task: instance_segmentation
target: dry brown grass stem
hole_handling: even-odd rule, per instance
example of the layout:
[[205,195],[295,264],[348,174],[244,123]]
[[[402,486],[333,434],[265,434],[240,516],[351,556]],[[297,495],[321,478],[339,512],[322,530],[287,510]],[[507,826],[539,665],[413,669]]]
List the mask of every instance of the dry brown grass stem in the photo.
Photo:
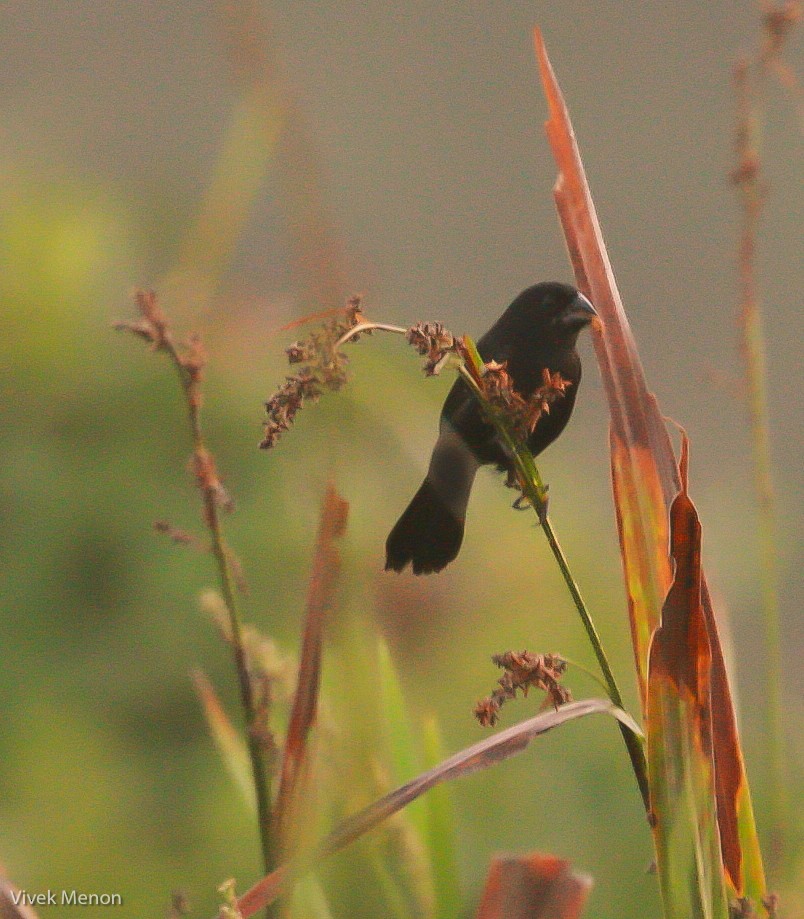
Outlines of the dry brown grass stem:
[[140,316],[137,321],[117,323],[115,328],[130,332],[150,343],[153,350],[166,352],[176,371],[185,400],[192,444],[192,469],[202,497],[203,518],[211,536],[211,550],[216,563],[221,593],[228,615],[230,636],[242,705],[246,722],[247,742],[255,786],[262,853],[266,873],[274,867],[276,854],[272,834],[268,755],[258,723],[260,714],[250,674],[236,589],[236,581],[231,562],[231,553],[224,540],[221,522],[221,510],[231,510],[232,502],[218,475],[213,455],[207,448],[201,422],[202,394],[201,386],[206,357],[199,338],[193,336],[181,347],[171,333],[167,318],[160,308],[155,294],[150,291],[138,291],[135,297]]
[[771,837],[768,849],[770,870],[775,873],[783,858],[786,819],[780,611],[778,584],[778,548],[776,536],[776,501],[773,471],[767,389],[766,349],[761,300],[757,275],[757,260],[759,233],[768,189],[763,177],[760,139],[764,120],[764,100],[768,76],[773,74],[793,98],[800,125],[804,123],[801,87],[794,69],[784,60],[783,52],[792,31],[802,16],[802,4],[795,0],[778,4],[762,2],[762,33],[758,48],[752,58],[743,58],[734,66],[733,81],[736,103],[736,120],[734,140],[735,162],[730,178],[738,196],[740,215],[737,261],[739,284],[738,324],[746,387],[746,401],[751,432],[761,572],[763,616],[765,627],[767,670],[767,719],[769,726],[768,760],[771,791],[770,807]]

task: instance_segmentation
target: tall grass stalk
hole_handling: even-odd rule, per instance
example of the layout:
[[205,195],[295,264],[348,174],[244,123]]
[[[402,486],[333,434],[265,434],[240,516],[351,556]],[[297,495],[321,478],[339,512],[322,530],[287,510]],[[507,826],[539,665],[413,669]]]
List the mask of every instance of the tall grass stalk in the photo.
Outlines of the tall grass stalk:
[[[513,457],[520,486],[535,512],[591,644],[601,670],[609,698],[618,707],[625,710],[622,696],[599,634],[547,512],[547,491],[532,455],[525,445],[515,438],[504,418],[497,412],[489,411],[485,398],[472,373],[464,364],[458,370],[484,409]],[[620,728],[632,765],[646,811],[649,807],[647,767],[642,740],[624,724],[620,723]],[[470,354],[476,361],[480,359],[473,343],[468,342]]]
[[736,101],[735,166],[730,178],[737,191],[740,213],[737,262],[739,279],[739,320],[740,345],[746,390],[746,405],[751,433],[754,490],[756,495],[762,605],[766,651],[766,720],[769,726],[767,750],[770,785],[769,814],[771,826],[769,857],[771,870],[778,869],[784,858],[787,815],[782,675],[776,500],[773,473],[767,386],[766,346],[757,273],[758,234],[767,191],[762,176],[760,140],[763,123],[763,93],[768,75],[774,73],[788,90],[795,90],[798,84],[794,73],[782,58],[782,49],[800,14],[790,5],[777,8],[764,6],[762,43],[754,58],[740,60],[734,69],[733,80]]
[[214,459],[206,445],[201,422],[201,373],[206,359],[197,339],[191,339],[185,350],[179,347],[170,332],[167,320],[158,305],[154,294],[142,291],[137,294],[137,304],[143,319],[138,323],[118,323],[117,328],[130,331],[151,342],[154,350],[166,352],[176,371],[185,400],[193,452],[193,469],[202,498],[203,518],[211,537],[211,549],[216,565],[220,589],[228,620],[229,633],[246,725],[247,744],[255,788],[260,841],[264,866],[267,874],[274,868],[277,854],[272,831],[269,764],[257,722],[259,718],[244,641],[242,616],[239,609],[230,553],[224,539],[221,518],[221,505],[227,498],[216,472]]

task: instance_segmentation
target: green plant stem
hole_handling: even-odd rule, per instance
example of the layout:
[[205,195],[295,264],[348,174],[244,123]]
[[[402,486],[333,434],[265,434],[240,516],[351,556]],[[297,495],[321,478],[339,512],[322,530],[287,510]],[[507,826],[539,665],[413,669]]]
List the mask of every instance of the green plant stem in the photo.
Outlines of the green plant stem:
[[[586,631],[598,661],[611,701],[620,708],[625,710],[622,697],[598,632],[571,571],[565,555],[552,527],[549,517],[545,514],[540,522],[547,539]],[[620,723],[620,729],[629,754],[646,811],[649,809],[649,797],[646,759],[642,740],[624,725]]]
[[[513,458],[523,491],[534,510],[578,612],[599,664],[610,700],[624,711],[623,699],[595,624],[587,607],[547,513],[547,491],[529,449],[514,437],[505,419],[491,409],[472,374],[466,367],[462,366],[459,371],[491,421],[497,429]],[[619,724],[646,811],[649,810],[649,798],[646,760],[642,740],[624,725]],[[474,347],[473,343],[469,343],[470,352]]]
[[[247,742],[255,788],[259,829],[264,868],[267,875],[275,868],[277,854],[272,832],[269,770],[264,750],[255,724],[257,713],[243,637],[243,627],[228,555],[222,531],[217,493],[213,483],[203,476],[199,476],[204,508],[204,519],[211,536],[212,550],[216,563],[222,597],[228,614],[230,634],[242,706],[245,714]],[[186,400],[195,461],[196,465],[209,463],[211,459],[205,444],[200,418],[200,402],[193,390],[191,379],[172,338],[166,335],[163,344],[177,371]],[[265,913],[267,917],[275,914],[270,906]]]
[[786,784],[784,746],[784,720],[783,715],[780,610],[778,588],[775,499],[773,480],[766,390],[765,353],[758,303],[744,314],[744,333],[745,369],[748,388],[749,413],[751,422],[761,568],[762,606],[765,629],[768,722],[770,726],[767,748],[771,779],[770,815],[772,826],[772,836],[769,847],[770,867],[775,871],[783,860],[785,844]]

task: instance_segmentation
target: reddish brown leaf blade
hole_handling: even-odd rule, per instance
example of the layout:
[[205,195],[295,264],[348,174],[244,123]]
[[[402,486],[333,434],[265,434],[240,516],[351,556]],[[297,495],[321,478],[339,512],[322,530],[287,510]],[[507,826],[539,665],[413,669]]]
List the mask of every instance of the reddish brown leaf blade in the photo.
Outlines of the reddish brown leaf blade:
[[756,829],[749,787],[743,759],[725,661],[707,583],[702,571],[702,605],[709,639],[711,659],[711,709],[718,820],[723,858],[728,877],[737,895],[747,895],[756,903],[760,903],[767,895],[763,864]]
[[568,862],[551,855],[532,853],[525,856],[500,856],[492,861],[476,919],[576,919],[580,916],[592,886],[592,877],[574,872]]
[[491,736],[463,750],[393,791],[352,817],[342,822],[325,843],[326,851],[336,851],[406,806],[435,785],[467,775],[494,765],[525,749],[533,738],[568,721],[598,712],[609,713],[633,730],[640,731],[629,716],[604,699],[588,699],[565,705],[543,713]]
[[711,734],[709,726],[710,650],[701,596],[701,528],[693,503],[686,494],[679,494],[673,503],[671,510],[671,552],[676,564],[675,576],[663,608],[662,625],[655,635],[651,651],[651,665],[657,667],[676,685],[679,693],[688,693],[695,703],[698,722],[696,733],[706,741],[704,753],[711,755]]
[[670,919],[693,917],[718,917],[726,919],[728,910],[718,824],[712,805],[715,795],[715,783],[711,720],[711,653],[701,591],[701,530],[695,508],[686,494],[678,495],[671,508],[671,547],[676,566],[675,577],[662,611],[662,623],[651,643],[647,704],[647,753],[651,794],[651,813],[665,914]]
[[224,708],[217,693],[205,673],[197,669],[192,675],[196,690],[202,704],[207,721],[216,740],[222,738],[227,745],[239,744],[244,751],[245,746]]
[[[672,580],[667,551],[667,511],[681,484],[670,439],[655,397],[648,391],[644,373],[615,282],[568,113],[539,30],[535,32],[535,45],[550,115],[546,128],[559,171],[554,194],[579,288],[593,301],[606,329],[592,335],[611,411],[612,469],[636,663],[643,706],[646,699],[647,658],[650,636],[658,623],[662,601]],[[718,816],[726,869],[736,891],[746,893],[757,903],[765,894],[765,879],[730,690],[707,584],[702,576],[702,602],[711,650],[712,713]]]
[[[388,794],[341,823],[322,843],[319,848],[296,867],[298,874],[317,861],[342,849],[375,827],[436,785],[489,767],[525,749],[532,739],[568,721],[595,713],[609,713],[632,731],[639,733],[639,729],[629,715],[616,707],[608,699],[587,699],[562,706],[558,709],[545,712],[491,736],[457,753]],[[280,894],[289,877],[289,867],[284,865],[257,883],[237,902],[245,919],[274,901]]]
[[[244,919],[254,915],[262,909],[275,902],[285,888],[291,876],[290,865],[282,865],[255,885],[238,899],[238,908]],[[217,919],[226,919],[222,912]]]
[[312,322],[320,322],[325,319],[331,318],[336,316],[343,312],[343,307],[338,307],[310,314],[290,322],[280,327],[275,331],[278,333],[283,333]]
[[313,569],[308,592],[306,618],[302,642],[298,681],[289,723],[282,761],[279,786],[273,817],[280,842],[286,835],[289,813],[298,792],[299,781],[305,769],[309,733],[315,722],[320,684],[323,632],[327,616],[333,605],[335,589],[340,568],[340,557],[334,541],[344,533],[348,512],[348,504],[329,484],[322,505]]
[[[615,476],[624,461],[631,465],[639,464],[628,486],[621,484],[620,490],[631,497],[627,518],[628,534],[634,545],[628,556],[633,561],[643,556],[645,547],[650,547],[652,563],[626,570],[637,670],[644,705],[648,641],[659,620],[661,604],[672,579],[666,552],[666,508],[678,490],[677,473],[669,438],[650,394],[607,253],[567,109],[538,29],[534,39],[550,115],[545,127],[560,172],[554,192],[578,287],[592,300],[605,328],[592,334],[610,409],[613,442],[623,446],[617,461],[612,457]],[[641,451],[638,460],[629,455],[631,451]],[[626,539],[621,528],[621,543]]]
[[685,429],[678,424],[681,435],[681,453],[678,466],[681,485],[681,490],[688,495],[689,487],[689,439]]
[[643,706],[647,677],[648,651],[652,635],[658,626],[661,606],[670,584],[671,572],[669,558],[665,548],[660,553],[653,546],[667,546],[669,537],[666,516],[654,517],[654,513],[664,509],[664,501],[648,449],[628,445],[627,440],[611,426],[610,434],[611,470],[617,523],[629,609],[629,619],[639,683],[643,690]]

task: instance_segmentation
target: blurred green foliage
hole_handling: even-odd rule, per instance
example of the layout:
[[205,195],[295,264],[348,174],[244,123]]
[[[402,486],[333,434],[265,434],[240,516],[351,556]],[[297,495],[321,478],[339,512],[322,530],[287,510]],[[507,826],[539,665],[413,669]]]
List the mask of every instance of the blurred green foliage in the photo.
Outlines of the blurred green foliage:
[[[349,347],[354,380],[345,390],[303,410],[293,431],[269,454],[259,452],[261,402],[284,377],[283,349],[298,333],[277,333],[281,324],[328,306],[275,291],[257,303],[241,292],[236,279],[193,275],[200,261],[224,273],[239,227],[228,227],[221,259],[208,251],[193,264],[193,228],[164,202],[134,202],[100,181],[32,172],[6,161],[0,169],[0,511],[3,523],[0,559],[0,862],[13,881],[31,891],[62,888],[121,893],[120,917],[161,916],[169,907],[171,890],[183,890],[197,916],[213,915],[220,881],[234,876],[241,891],[259,876],[260,857],[253,819],[210,739],[189,674],[201,666],[237,722],[237,686],[229,652],[198,608],[198,595],[215,580],[212,559],[171,543],[151,530],[157,518],[204,536],[198,501],[187,466],[190,450],[180,393],[168,363],[110,327],[133,309],[126,292],[159,264],[165,272],[156,284],[180,335],[197,329],[210,350],[204,418],[208,441],[237,506],[224,525],[249,579],[246,618],[288,650],[296,652],[321,493],[330,476],[350,503],[340,604],[324,658],[324,691],[339,744],[339,769],[326,777],[325,790],[346,814],[431,761],[484,735],[470,712],[498,677],[489,655],[509,648],[554,651],[591,664],[583,631],[531,515],[510,513],[511,495],[490,472],[479,477],[460,559],[440,576],[421,580],[382,573],[383,539],[421,477],[449,379],[423,380],[414,354],[399,340],[376,337]],[[439,902],[452,903],[453,857],[444,827],[454,819],[463,903],[474,904],[493,853],[539,849],[556,853],[596,879],[589,913],[599,918],[659,915],[659,894],[648,868],[652,843],[617,727],[611,719],[588,719],[541,737],[526,754],[435,793],[422,809],[442,815],[430,820]],[[636,704],[626,613],[605,466],[606,445],[571,430],[544,462],[555,522],[633,710]],[[320,873],[334,915],[369,919],[389,905],[399,866],[385,860],[393,827],[332,858]],[[386,711],[408,709],[409,725],[389,724],[376,700],[377,630],[386,637],[400,686],[385,668]],[[752,547],[740,538],[721,557],[721,581],[744,584]],[[219,198],[235,187],[241,221],[258,184],[251,163],[237,182],[219,181]],[[532,714],[540,699],[507,705],[503,723]],[[584,674],[569,674],[577,698],[600,691]],[[732,522],[727,483],[709,501]],[[443,317],[417,302],[409,321]],[[309,880],[301,896],[320,901],[321,889]],[[298,277],[297,290],[315,289],[308,277]],[[65,908],[49,909],[42,916],[67,916]],[[242,135],[260,148],[258,130]]]

